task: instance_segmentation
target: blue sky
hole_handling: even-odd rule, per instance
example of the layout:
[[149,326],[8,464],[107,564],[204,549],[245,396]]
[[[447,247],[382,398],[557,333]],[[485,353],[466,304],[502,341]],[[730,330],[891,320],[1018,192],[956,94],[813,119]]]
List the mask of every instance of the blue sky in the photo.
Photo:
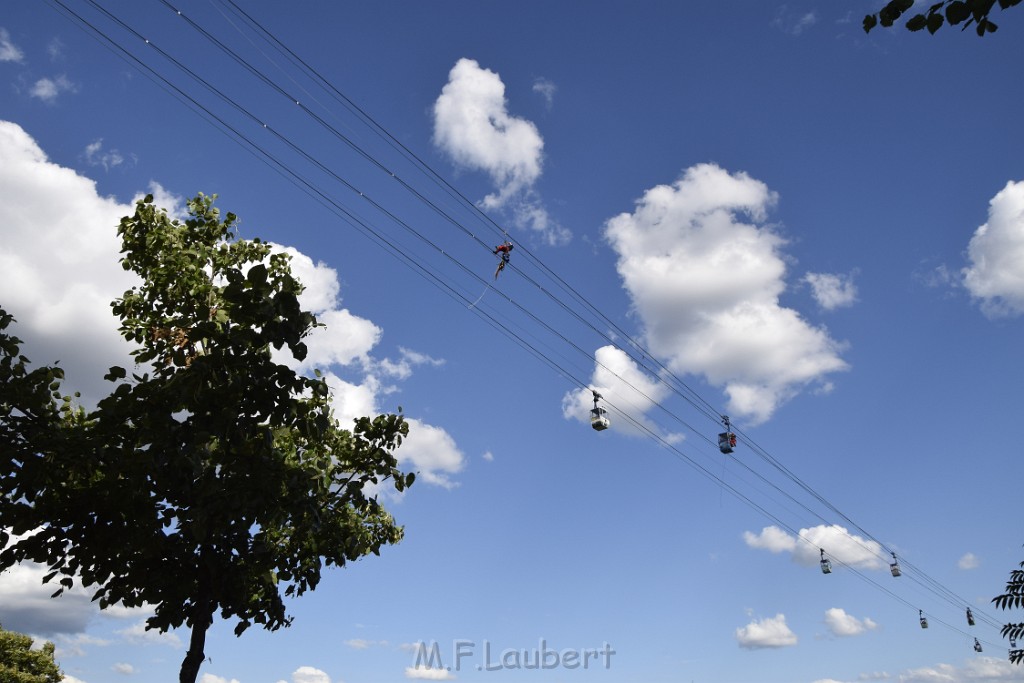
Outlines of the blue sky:
[[[147,191],[172,212],[200,191],[241,217],[240,232],[290,249],[310,307],[326,324],[303,367],[327,372],[340,419],[402,407],[414,429],[398,455],[421,476],[409,494],[388,503],[407,533],[401,545],[326,576],[316,591],[292,603],[292,628],[233,637],[231,622],[214,625],[201,675],[202,683],[368,683],[405,680],[779,683],[1023,681],[1024,669],[1009,665],[997,625],[1010,618],[989,606],[1023,556],[1017,521],[1024,305],[1024,134],[1017,74],[1024,10],[996,11],[1000,31],[984,38],[948,29],[935,36],[859,28],[874,3],[568,3],[274,3],[49,1],[5,6],[0,27],[0,305],[13,314],[33,362],[60,362],[87,402],[101,395],[105,369],[128,358],[107,304],[133,283],[119,267],[115,225]],[[24,565],[0,576],[0,623],[54,641],[69,682],[162,681],[175,677],[189,634],[144,632],[145,611],[94,610],[84,590],[50,601],[38,567]],[[601,390],[613,427],[598,434],[586,422],[592,387]],[[729,414],[741,438],[728,459],[715,447],[719,414]],[[517,652],[558,651],[562,667],[514,669]],[[492,249],[507,234],[517,248],[497,281]],[[570,668],[561,657],[606,648],[615,652]],[[417,643],[437,643],[441,661],[416,661]],[[822,547],[834,563],[831,575],[818,569]],[[892,551],[904,575],[889,575]]]

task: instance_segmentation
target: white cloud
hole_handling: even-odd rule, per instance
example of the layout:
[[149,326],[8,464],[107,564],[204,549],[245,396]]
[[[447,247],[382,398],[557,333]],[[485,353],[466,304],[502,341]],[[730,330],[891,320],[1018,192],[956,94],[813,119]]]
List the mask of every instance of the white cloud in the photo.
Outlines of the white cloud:
[[434,680],[455,680],[456,676],[449,671],[444,669],[430,668],[421,665],[414,667],[406,667],[405,672],[405,677],[411,679]]
[[516,224],[532,229],[550,244],[560,244],[569,241],[569,233],[553,221],[537,198],[534,185],[542,173],[544,142],[535,125],[530,121],[510,115],[507,109],[504,84],[498,74],[482,67],[474,60],[463,58],[450,71],[448,81],[434,105],[434,144],[452,159],[458,167],[486,172],[498,190],[484,198],[481,205],[487,209],[511,208]]
[[450,477],[462,470],[465,464],[465,456],[458,448],[454,440],[444,429],[430,425],[413,418],[407,418],[410,433],[396,453],[402,467],[412,469],[423,481],[442,486],[450,489],[457,485]]
[[9,32],[5,28],[0,28],[0,62],[21,62],[24,57],[23,53],[11,40]]
[[789,629],[783,614],[779,614],[774,617],[754,621],[743,627],[736,629],[735,635],[740,647],[747,649],[780,648],[797,645],[798,637]]
[[31,87],[29,92],[31,96],[38,98],[48,103],[54,103],[62,92],[74,92],[77,88],[66,76],[62,75],[54,78],[41,78]]
[[744,532],[744,539],[749,547],[768,550],[774,553],[791,552],[793,561],[803,566],[819,566],[821,557],[820,550],[824,549],[827,557],[841,564],[861,569],[877,569],[888,568],[884,551],[878,543],[849,533],[848,530],[838,525],[818,526],[799,530],[799,540],[776,526],[765,527],[760,534]]
[[30,562],[24,562],[0,573],[0,623],[7,629],[24,633],[39,634],[48,637],[58,634],[69,634],[84,631],[96,611],[89,593],[77,585],[54,600],[50,596],[61,587],[56,583],[43,584],[42,579],[48,572],[45,566]]
[[66,675],[61,679],[63,683],[85,683],[85,682],[73,676]]
[[792,552],[796,546],[796,542],[795,538],[777,527],[773,526],[769,526],[764,528],[761,533],[756,535],[748,531],[744,533],[744,539],[748,546],[754,548],[767,550],[775,554],[783,552]]
[[372,647],[385,647],[389,645],[388,641],[382,640],[377,641],[361,639],[351,639],[344,641],[344,644],[355,649],[368,649]]
[[134,666],[128,663],[118,662],[111,667],[113,671],[119,674],[124,675],[131,675],[138,672],[137,671]]
[[211,674],[205,672],[200,679],[199,683],[241,683],[236,679],[229,679]]
[[481,457],[486,461],[491,462],[495,461],[494,460],[494,456],[492,452],[490,451],[485,451]]
[[101,138],[86,146],[84,153],[85,160],[89,165],[102,167],[106,170],[119,166],[125,163],[126,159],[117,149],[107,150],[103,150],[103,140]]
[[553,103],[554,96],[557,90],[557,86],[549,80],[544,78],[536,78],[532,87],[533,92],[540,94],[545,100],[547,107],[550,108]]
[[850,306],[857,300],[857,289],[851,276],[821,273],[807,273],[802,280],[811,286],[812,293],[819,306],[826,310],[833,310],[837,308]]
[[783,31],[795,36],[799,36],[806,30],[817,23],[817,16],[813,11],[800,14],[792,12],[787,5],[783,5],[777,12],[772,24]]
[[81,390],[87,400],[95,400],[106,393],[108,385],[101,377],[112,364],[131,367],[130,348],[117,332],[117,322],[110,310],[110,303],[138,281],[134,275],[125,272],[119,265],[120,245],[116,230],[121,217],[133,213],[132,207],[98,195],[94,182],[68,169],[49,162],[34,140],[16,124],[0,121],[0,225],[4,226],[4,239],[0,244],[0,304],[19,321],[13,331],[26,342],[22,350],[35,364],[50,364],[59,360],[66,373],[65,391]]
[[785,289],[785,260],[780,253],[785,241],[768,226],[758,226],[778,198],[767,186],[743,173],[732,174],[710,163],[690,167],[674,185],[660,185],[645,192],[633,213],[622,213],[606,222],[604,236],[618,254],[617,269],[644,326],[647,346],[654,355],[666,359],[668,367],[678,373],[702,374],[711,384],[724,387],[730,414],[756,422],[767,420],[778,406],[809,385],[821,385],[828,374],[848,368],[839,355],[842,345],[830,338],[826,330],[809,325],[796,311],[779,305],[779,297]]
[[978,300],[983,311],[988,317],[1012,316],[1024,313],[1024,181],[1010,182],[990,200],[988,221],[977,229],[968,246],[968,257],[970,265],[962,270],[963,282],[970,294]]
[[869,618],[860,619],[848,614],[842,608],[831,608],[825,612],[824,620],[827,627],[832,634],[841,637],[847,637],[859,635],[869,630],[873,630],[877,628],[877,624]]
[[[595,367],[590,388],[569,392],[562,398],[563,417],[589,423],[590,411],[593,407],[593,389],[602,396],[602,405],[607,408],[613,407],[618,416],[612,414],[610,419],[612,428],[629,434],[646,435],[645,429],[658,434],[659,429],[644,416],[669,395],[670,391],[666,385],[646,373],[624,352],[613,346],[604,346],[595,351]],[[682,440],[682,435],[670,433],[659,435],[671,444]]]
[[966,570],[974,569],[980,567],[980,560],[972,553],[968,552],[959,559],[957,565],[959,569]]
[[56,634],[52,640],[55,644],[56,648],[55,653],[55,658],[59,661],[69,657],[82,656],[86,654],[85,648],[88,646],[102,647],[110,645],[112,641],[88,635],[84,633],[76,633],[72,635],[66,634]]
[[[331,683],[330,677],[323,671],[310,666],[301,666],[291,674],[291,683]],[[278,681],[278,683],[287,683],[284,681]]]
[[140,620],[126,628],[115,631],[115,633],[121,636],[127,643],[144,645],[151,644],[156,644],[165,645],[174,648],[182,648],[182,642],[179,636],[173,632],[161,632],[155,629],[147,629],[145,620]]
[[903,671],[897,677],[898,683],[994,683],[998,681],[1022,681],[1024,677],[1019,667],[1004,659],[985,656],[969,658],[962,667],[958,667],[944,663]]

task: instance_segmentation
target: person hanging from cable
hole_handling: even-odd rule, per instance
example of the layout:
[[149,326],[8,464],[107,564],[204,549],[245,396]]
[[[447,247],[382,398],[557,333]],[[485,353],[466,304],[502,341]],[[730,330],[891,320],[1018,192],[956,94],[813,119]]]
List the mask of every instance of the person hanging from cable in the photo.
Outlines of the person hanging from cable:
[[496,247],[493,252],[496,256],[500,254],[500,260],[494,275],[495,280],[504,268],[510,259],[510,253],[514,246],[507,238],[504,242]]

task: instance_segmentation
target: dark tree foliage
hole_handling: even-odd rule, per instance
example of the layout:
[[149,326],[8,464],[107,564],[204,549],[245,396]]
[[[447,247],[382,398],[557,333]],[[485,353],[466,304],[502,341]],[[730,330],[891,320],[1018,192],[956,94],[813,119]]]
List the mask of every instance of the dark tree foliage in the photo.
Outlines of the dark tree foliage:
[[[1024,609],[1024,562],[1020,562],[1020,569],[1011,570],[1010,578],[1006,585],[1005,593],[992,599],[993,603],[1001,609]],[[1008,623],[1002,627],[1001,634],[1004,638],[1008,638],[1013,645],[1024,641],[1024,623]],[[1010,661],[1016,664],[1024,663],[1024,650],[1019,647],[1012,647],[1009,654]]]
[[[927,29],[929,33],[934,34],[947,23],[952,26],[962,25],[962,31],[973,25],[978,36],[982,36],[996,31],[999,27],[988,17],[996,4],[997,0],[943,0],[930,6],[926,12],[914,14],[905,23],[906,28],[911,31]],[[891,0],[878,13],[866,15],[863,21],[864,32],[869,32],[878,25],[888,28],[892,26],[915,5],[913,0]],[[1019,4],[1023,0],[998,0],[999,7],[1005,9]]]
[[48,642],[38,649],[32,649],[32,637],[11,631],[5,631],[0,625],[0,683],[58,683],[63,680],[63,674],[54,659],[55,644]]
[[88,416],[58,397],[60,371],[49,367],[29,372],[13,338],[0,336],[0,435],[3,439],[0,525],[13,533],[0,532],[0,570],[25,560],[46,565],[63,590],[77,580],[92,588],[98,605],[153,606],[147,627],[162,631],[186,625],[192,636],[178,680],[194,683],[204,658],[205,635],[215,616],[235,620],[238,635],[255,623],[271,631],[290,624],[284,600],[316,588],[324,566],[340,566],[401,540],[403,532],[369,488],[390,478],[399,492],[413,482],[413,475],[400,473],[393,453],[409,430],[400,414],[358,419],[351,430],[342,429],[330,410],[330,393],[324,380],[301,375],[272,359],[271,349],[285,349],[299,360],[307,355],[303,339],[318,323],[298,304],[302,284],[291,275],[288,255],[273,253],[265,242],[235,239],[233,213],[222,218],[211,197],[200,195],[189,201],[187,221],[172,220],[147,197],[119,224],[124,268],[138,273],[143,283],[112,304],[123,336],[135,345],[136,372],[114,367],[104,376],[114,388]]

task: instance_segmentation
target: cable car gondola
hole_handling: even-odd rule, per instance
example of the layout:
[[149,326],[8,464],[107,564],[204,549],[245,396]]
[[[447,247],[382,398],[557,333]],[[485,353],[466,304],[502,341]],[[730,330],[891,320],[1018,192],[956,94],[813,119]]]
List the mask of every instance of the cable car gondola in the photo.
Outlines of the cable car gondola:
[[594,401],[594,408],[590,411],[591,417],[591,423],[594,430],[598,431],[602,431],[610,427],[610,422],[607,416],[607,410],[599,406],[598,402],[601,396],[597,391],[592,390]]
[[893,577],[897,577],[901,576],[901,569],[897,560],[895,552],[892,552],[893,561],[890,565],[890,570]]
[[983,651],[983,650],[982,646],[980,642],[976,637],[974,640],[974,650],[979,653]]
[[920,625],[922,629],[928,629],[928,622],[926,617],[924,617],[922,610],[919,610],[919,619]]
[[821,570],[823,574],[829,574],[832,570],[830,561],[824,556],[824,550],[820,549],[821,554],[821,558],[820,562]]
[[975,626],[975,620],[971,609],[968,607],[966,610],[966,615],[967,621],[969,626]]
[[732,453],[737,443],[737,438],[735,433],[731,431],[730,420],[728,416],[722,416],[722,422],[725,427],[726,431],[718,435],[718,444],[720,451],[724,454]]

